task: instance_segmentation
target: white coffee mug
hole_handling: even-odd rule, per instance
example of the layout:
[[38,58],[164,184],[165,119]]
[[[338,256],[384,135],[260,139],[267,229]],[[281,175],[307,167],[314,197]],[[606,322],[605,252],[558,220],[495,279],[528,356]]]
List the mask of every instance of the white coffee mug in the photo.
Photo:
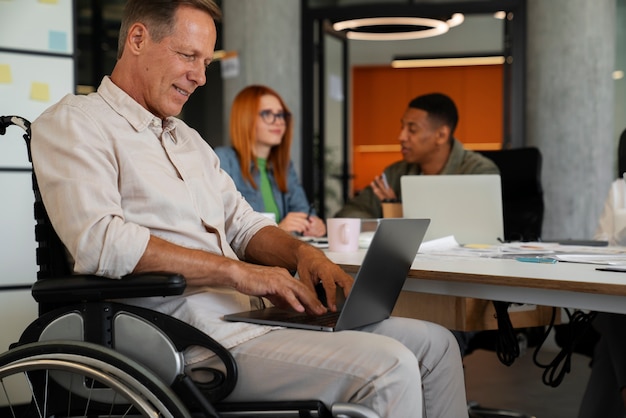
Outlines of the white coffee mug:
[[329,251],[336,252],[354,252],[358,250],[359,246],[359,239],[361,223],[361,219],[357,218],[332,218],[327,220],[327,231]]

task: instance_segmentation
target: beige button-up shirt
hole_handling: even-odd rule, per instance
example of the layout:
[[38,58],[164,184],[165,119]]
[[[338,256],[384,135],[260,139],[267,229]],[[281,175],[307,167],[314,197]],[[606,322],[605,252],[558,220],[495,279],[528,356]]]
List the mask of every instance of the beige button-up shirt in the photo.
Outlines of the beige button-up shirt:
[[[262,215],[254,212],[236,189],[230,177],[220,169],[218,157],[197,132],[178,119],[171,117],[163,121],[150,113],[105,76],[96,93],[85,96],[68,95],[41,115],[32,125],[32,147],[33,163],[45,205],[56,231],[68,249],[75,272],[118,278],[131,272],[144,252],[151,234],[187,248],[199,249],[232,258],[243,258],[247,244],[253,235],[262,228],[273,223]],[[189,287],[183,296],[134,299],[130,303],[151,308],[174,316],[202,330],[229,348],[270,331],[269,327],[225,322],[221,318],[224,314],[250,309],[255,300],[230,288]],[[200,361],[204,355],[187,356],[189,362]]]

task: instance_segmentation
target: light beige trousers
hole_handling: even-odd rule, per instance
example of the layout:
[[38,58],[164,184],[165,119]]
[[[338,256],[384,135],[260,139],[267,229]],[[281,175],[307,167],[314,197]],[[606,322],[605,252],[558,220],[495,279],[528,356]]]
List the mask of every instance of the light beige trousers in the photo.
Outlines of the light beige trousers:
[[[318,399],[329,405],[335,402],[350,402],[368,406],[383,417],[403,418],[414,417],[439,418],[463,418],[468,417],[462,364],[457,341],[446,328],[427,322],[395,317],[379,323],[367,326],[358,331],[325,332],[284,329],[274,331],[240,345],[231,350],[238,364],[239,380],[234,392],[229,396],[228,401],[264,401]],[[211,366],[211,360],[187,367]]]

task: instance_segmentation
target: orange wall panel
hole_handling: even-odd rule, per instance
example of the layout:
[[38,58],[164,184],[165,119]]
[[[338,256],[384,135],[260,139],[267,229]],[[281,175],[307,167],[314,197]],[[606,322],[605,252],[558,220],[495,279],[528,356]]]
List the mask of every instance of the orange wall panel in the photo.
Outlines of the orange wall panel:
[[368,186],[375,177],[381,175],[385,167],[399,160],[400,146],[390,151],[360,152],[358,150],[354,152],[353,167],[353,171],[355,175],[353,179],[353,186],[354,190],[360,190]]
[[503,117],[503,65],[489,65],[486,66],[430,68],[396,69],[389,67],[355,67],[352,74],[353,86],[352,130],[353,136],[353,189],[357,191],[370,183],[373,175],[377,175],[388,164],[401,158],[400,154],[387,151],[360,151],[364,148],[375,148],[380,145],[397,145],[401,118],[410,100],[419,95],[434,92],[439,92],[449,95],[455,102],[459,111],[459,123],[454,136],[472,149],[498,149],[502,143]]

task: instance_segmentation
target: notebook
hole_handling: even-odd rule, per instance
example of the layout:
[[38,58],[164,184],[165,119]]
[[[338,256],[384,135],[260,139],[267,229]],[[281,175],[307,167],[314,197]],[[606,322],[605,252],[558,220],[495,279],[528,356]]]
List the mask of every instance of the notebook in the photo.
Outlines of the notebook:
[[496,174],[490,175],[414,175],[401,177],[401,188],[403,212],[403,217],[414,218],[431,218],[431,223],[423,240],[427,241],[453,235],[459,244],[498,244],[499,238],[504,240],[502,197],[500,176]]
[[249,322],[259,324],[323,331],[336,331],[352,329],[384,320],[390,316],[429,224],[429,219],[399,219],[380,219],[370,245],[355,278],[351,292],[337,312],[330,312],[321,316],[311,316],[293,311],[272,307],[226,315],[222,318],[229,321]]

